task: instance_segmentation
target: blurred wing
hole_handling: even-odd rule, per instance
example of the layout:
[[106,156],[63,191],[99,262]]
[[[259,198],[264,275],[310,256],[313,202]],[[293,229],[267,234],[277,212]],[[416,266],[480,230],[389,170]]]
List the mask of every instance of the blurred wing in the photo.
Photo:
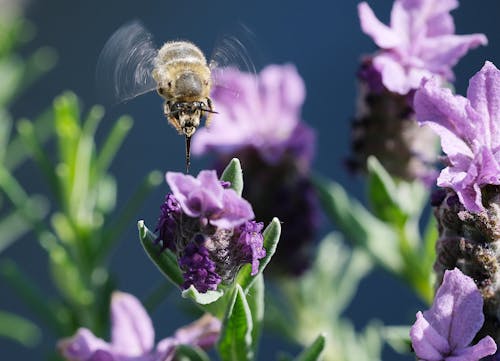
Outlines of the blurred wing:
[[151,75],[154,68],[154,60],[158,52],[153,43],[151,34],[145,29],[141,23],[137,21],[133,21],[122,26],[114,33],[106,43],[99,57],[96,73],[96,79],[99,92],[101,96],[106,102],[115,104],[132,98],[155,89],[156,83]]
[[231,68],[235,68],[243,72],[249,73],[257,79],[257,74],[255,65],[250,54],[255,54],[257,48],[254,35],[250,29],[240,23],[238,28],[230,33],[222,36],[216,42],[210,63],[210,67],[212,71],[212,78],[215,87],[224,87],[220,79],[225,69]]

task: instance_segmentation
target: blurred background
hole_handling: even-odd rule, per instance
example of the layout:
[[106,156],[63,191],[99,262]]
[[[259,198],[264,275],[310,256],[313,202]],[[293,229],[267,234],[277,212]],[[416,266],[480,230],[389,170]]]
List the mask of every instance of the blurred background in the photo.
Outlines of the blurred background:
[[[209,55],[218,36],[240,21],[254,32],[257,46],[256,65],[293,63],[306,83],[307,95],[302,118],[317,131],[317,152],[314,164],[315,171],[339,182],[358,199],[363,199],[363,180],[349,174],[343,166],[344,159],[349,153],[350,121],[355,111],[356,91],[355,75],[361,55],[375,51],[374,43],[360,31],[355,1],[328,2],[291,0],[286,2],[222,0],[211,2],[197,0],[187,1],[96,1],[33,0],[24,4],[26,16],[35,26],[36,36],[22,51],[28,52],[45,45],[55,48],[59,60],[55,68],[16,100],[11,110],[15,119],[35,116],[48,107],[55,96],[66,90],[73,90],[87,107],[99,102],[96,95],[94,75],[97,58],[108,37],[124,23],[139,18],[152,33],[158,45],[173,39],[188,39],[196,43]],[[122,114],[130,114],[134,120],[134,128],[126,140],[111,169],[118,182],[118,208],[146,174],[154,169],[180,171],[184,170],[184,141],[166,122],[163,116],[161,99],[153,92],[108,109],[97,138],[111,128],[115,119]],[[372,318],[381,319],[387,326],[413,323],[415,312],[423,306],[406,286],[385,272],[377,270],[363,280],[354,301],[345,314],[360,329]],[[499,28],[500,4],[497,0],[463,1],[453,14],[458,34],[485,33],[490,45],[471,51],[455,68],[457,93],[464,94],[470,77],[488,60],[500,65],[500,33]],[[161,281],[161,275],[147,258],[138,242],[136,227],[133,221],[112,257],[112,270],[118,277],[118,288],[142,297]],[[13,245],[1,256],[15,260],[44,290],[52,287],[47,277],[47,262],[37,243],[28,236]],[[181,311],[183,301],[177,292],[172,292],[153,314],[157,338],[162,338],[192,319]],[[37,360],[54,348],[55,340],[44,334],[41,346],[29,349],[0,338],[0,360]],[[137,218],[154,226],[167,186],[163,184],[149,196]],[[287,349],[296,354],[298,348],[270,333],[265,332],[259,360],[271,360],[279,349]],[[46,193],[38,170],[31,163],[22,167],[16,174],[30,193]],[[8,287],[0,281],[0,308],[31,317],[30,311],[22,305]],[[392,1],[388,0],[369,1],[378,18],[388,22]],[[193,158],[192,174],[210,164],[209,159]],[[386,348],[383,359],[387,361],[405,359]],[[332,227],[325,219],[323,226],[324,234]]]

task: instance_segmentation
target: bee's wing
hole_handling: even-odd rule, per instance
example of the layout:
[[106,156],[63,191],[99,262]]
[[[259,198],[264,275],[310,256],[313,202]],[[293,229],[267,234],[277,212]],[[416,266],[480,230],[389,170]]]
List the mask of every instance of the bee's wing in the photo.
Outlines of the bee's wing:
[[147,31],[139,21],[132,21],[119,28],[109,39],[106,43],[99,57],[96,72],[96,80],[99,93],[105,102],[113,104],[127,100],[139,95],[150,91],[156,89],[156,83],[151,75],[154,68],[154,61],[158,52],[153,43],[151,34]]
[[[233,30],[228,34],[220,36],[215,45],[209,65],[212,71],[213,87],[223,88],[228,91],[232,91],[231,89],[227,89],[222,80],[224,71],[231,68],[235,68],[252,76],[257,79],[256,67],[252,58],[255,54],[257,48],[254,35],[251,30],[242,24],[238,24],[237,29]],[[239,94],[233,94],[236,96]]]

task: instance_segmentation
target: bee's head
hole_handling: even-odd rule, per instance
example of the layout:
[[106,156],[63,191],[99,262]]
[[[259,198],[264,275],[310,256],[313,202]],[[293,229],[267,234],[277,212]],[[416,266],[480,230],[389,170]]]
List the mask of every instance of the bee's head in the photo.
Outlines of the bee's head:
[[204,104],[201,102],[195,101],[193,102],[178,102],[174,103],[171,107],[170,116],[176,119],[183,134],[184,134],[188,137],[190,137],[195,133],[196,129],[200,126],[201,118],[203,114]]

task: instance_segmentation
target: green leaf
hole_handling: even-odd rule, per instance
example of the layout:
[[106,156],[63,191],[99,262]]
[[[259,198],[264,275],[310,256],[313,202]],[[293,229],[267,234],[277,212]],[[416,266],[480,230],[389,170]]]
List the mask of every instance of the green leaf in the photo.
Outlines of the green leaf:
[[330,181],[326,181],[316,177],[314,183],[320,200],[326,213],[342,232],[350,241],[366,250],[380,265],[393,272],[399,274],[404,267],[399,251],[399,242],[398,237],[394,230],[386,224],[375,217],[356,200],[349,198],[346,192],[339,184]]
[[253,328],[251,312],[243,289],[238,285],[236,285],[232,300],[225,316],[218,344],[218,352],[222,361],[252,361],[254,356],[252,348],[252,332]]
[[41,329],[32,322],[26,319],[16,315],[2,311],[0,311],[0,337],[4,337],[10,339],[19,343],[26,347],[33,347],[37,345],[41,338]]
[[380,163],[374,156],[370,156],[367,163],[368,173],[368,194],[372,208],[375,214],[384,221],[396,224],[399,226],[403,225],[407,219],[407,214],[405,214],[398,204],[397,195],[397,187],[394,181],[388,172],[383,167]]
[[65,320],[61,319],[62,309],[54,307],[54,305],[51,299],[39,289],[38,285],[34,282],[25,274],[19,268],[16,263],[10,260],[3,260],[0,264],[0,274],[21,299],[25,303],[29,306],[31,310],[51,328],[56,334],[62,336],[63,332],[61,332]]
[[231,183],[230,188],[236,191],[239,196],[241,196],[243,189],[244,184],[243,183],[243,175],[241,166],[240,162],[238,158],[233,158],[226,167],[221,176],[221,180],[226,181]]
[[184,281],[182,273],[178,266],[178,264],[175,255],[168,249],[161,251],[160,247],[155,242],[156,236],[145,226],[144,221],[140,220],[138,224],[139,235],[140,241],[146,253],[154,264],[155,264],[163,275],[178,287],[182,285]]
[[411,352],[411,341],[409,336],[410,332],[410,326],[387,326],[383,328],[382,333],[384,340],[397,352],[403,354],[407,354]]
[[176,351],[174,359],[178,361],[210,361],[208,355],[200,348],[195,346],[183,345],[176,346]]
[[420,215],[428,197],[428,191],[421,181],[418,180],[411,182],[393,179],[378,160],[373,156],[368,157],[368,170],[369,174],[368,185],[368,191],[371,204],[376,215],[381,219],[396,225],[401,226],[410,218],[416,218]]
[[192,285],[187,289],[182,291],[182,298],[189,298],[193,300],[197,303],[201,305],[206,305],[212,303],[216,301],[223,296],[224,292],[217,290],[209,290],[205,293],[201,293]]
[[[21,237],[24,234],[30,231],[33,226],[33,222],[37,222],[43,219],[48,212],[48,205],[46,199],[38,196],[34,196],[24,203],[24,208],[16,210],[5,216],[0,220],[0,253]],[[26,219],[26,214],[30,214],[30,219]]]
[[258,348],[260,336],[262,330],[262,326],[264,318],[264,311],[265,307],[264,300],[265,287],[263,274],[261,272],[256,278],[246,295],[248,304],[251,312],[253,329],[252,327],[252,346],[253,354],[256,355],[258,354]]
[[275,217],[266,228],[263,233],[263,237],[264,239],[263,244],[266,251],[266,255],[264,258],[260,259],[258,273],[254,276],[251,275],[251,265],[249,264],[245,265],[240,271],[237,276],[237,283],[247,292],[258,275],[262,273],[265,268],[270,261],[276,250],[279,240],[281,232],[281,225],[279,220]]
[[325,345],[325,336],[321,333],[316,339],[309,347],[302,351],[300,355],[296,357],[295,361],[314,361],[318,360],[321,355]]

